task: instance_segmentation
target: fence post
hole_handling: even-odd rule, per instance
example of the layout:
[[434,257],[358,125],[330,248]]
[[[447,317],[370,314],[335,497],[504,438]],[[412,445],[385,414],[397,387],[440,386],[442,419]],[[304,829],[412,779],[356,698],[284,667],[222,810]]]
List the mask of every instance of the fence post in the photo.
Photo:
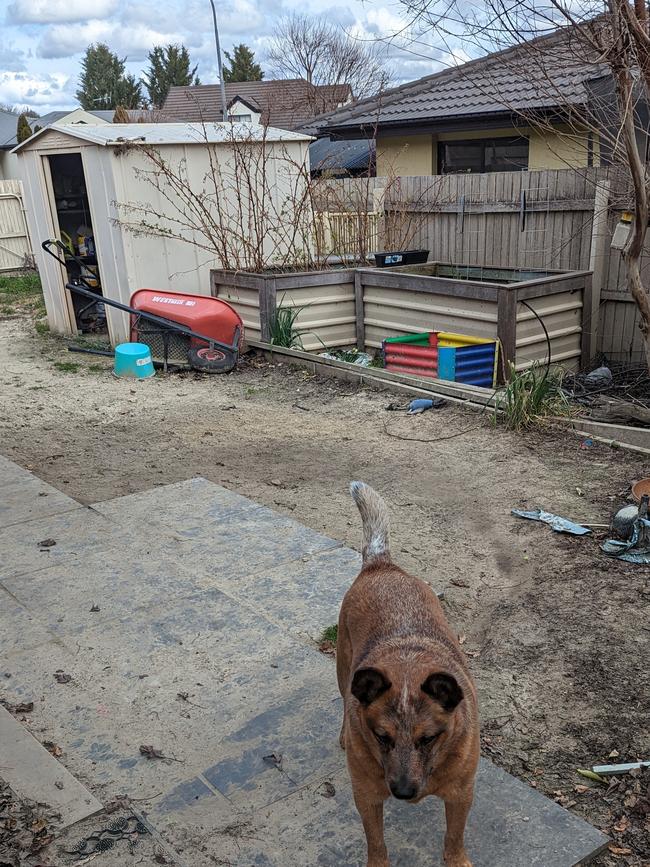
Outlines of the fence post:
[[501,384],[510,377],[509,365],[515,363],[516,353],[516,333],[517,323],[516,318],[517,292],[516,288],[503,287],[498,289],[497,324],[497,334],[500,344],[501,361],[498,372],[498,382]]
[[[611,183],[608,179],[596,184],[590,248],[589,269],[593,272],[591,282],[591,299],[588,305],[583,297],[583,335],[582,365],[587,365],[599,347],[598,333],[600,324],[600,313],[601,293],[604,287],[608,266],[607,244],[609,239],[608,224],[608,216],[610,189]],[[589,341],[588,351],[590,356],[585,359],[585,338],[588,334]],[[585,311],[586,306],[590,307],[589,318],[586,318]]]
[[259,301],[260,321],[261,340],[267,343],[271,343],[271,324],[275,316],[276,310],[276,282],[275,278],[267,278],[263,277],[258,292]]
[[[586,369],[590,363],[594,353],[593,349],[594,345],[594,319],[597,319],[599,314],[599,301],[596,305],[596,292],[593,287],[592,275],[586,275],[584,279],[581,325],[581,368]],[[600,291],[598,290],[598,299],[600,296]]]
[[355,310],[357,348],[361,352],[365,352],[365,319],[363,293],[363,285],[361,273],[359,269],[354,269]]

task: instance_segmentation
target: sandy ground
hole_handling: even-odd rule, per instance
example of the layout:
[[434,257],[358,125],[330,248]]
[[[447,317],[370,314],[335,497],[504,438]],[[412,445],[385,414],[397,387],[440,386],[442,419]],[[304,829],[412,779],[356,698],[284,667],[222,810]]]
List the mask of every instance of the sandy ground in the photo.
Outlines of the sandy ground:
[[[575,770],[604,762],[650,759],[648,716],[650,570],[613,561],[599,552],[597,539],[560,536],[545,526],[511,517],[511,507],[541,507],[579,521],[605,523],[626,498],[631,480],[650,475],[650,465],[636,455],[598,445],[583,449],[578,439],[561,432],[545,431],[519,436],[494,427],[488,418],[453,406],[412,418],[384,410],[396,396],[311,377],[304,372],[251,360],[228,376],[172,375],[135,383],[113,378],[110,359],[69,354],[61,341],[35,334],[29,317],[0,320],[0,451],[69,495],[88,503],[200,475],[286,514],[357,548],[360,526],[346,487],[356,477],[373,484],[388,499],[393,519],[393,555],[400,564],[444,590],[448,613],[471,659],[481,697],[484,752],[496,762],[612,835],[612,851],[597,861],[601,865],[650,863],[649,774],[624,777],[608,788],[579,777]],[[408,441],[390,436],[387,432],[429,441]]]

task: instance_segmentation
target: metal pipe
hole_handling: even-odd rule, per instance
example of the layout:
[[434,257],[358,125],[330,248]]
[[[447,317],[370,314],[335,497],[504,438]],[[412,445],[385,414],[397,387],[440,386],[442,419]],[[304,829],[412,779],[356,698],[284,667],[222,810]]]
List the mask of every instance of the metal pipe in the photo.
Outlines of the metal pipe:
[[226,101],[225,83],[224,81],[218,28],[216,12],[214,0],[210,0],[212,10],[215,40],[217,57],[218,71],[220,83],[222,106],[222,118],[224,122],[228,122],[228,111]]

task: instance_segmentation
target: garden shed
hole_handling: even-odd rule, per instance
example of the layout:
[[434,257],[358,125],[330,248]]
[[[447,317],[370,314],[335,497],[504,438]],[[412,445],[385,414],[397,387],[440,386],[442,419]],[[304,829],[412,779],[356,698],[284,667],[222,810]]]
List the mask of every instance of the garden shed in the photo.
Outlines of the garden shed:
[[[230,244],[264,247],[267,260],[280,253],[286,238],[296,247],[295,203],[306,197],[299,195],[309,176],[308,149],[311,138],[298,133],[255,125],[215,123],[56,125],[43,129],[16,147],[24,185],[26,213],[41,276],[50,329],[69,335],[82,330],[101,330],[101,321],[88,328],[82,319],[87,300],[73,300],[64,283],[84,277],[104,296],[126,304],[137,289],[146,288],[210,295],[210,268],[233,266],[227,260]],[[105,326],[113,343],[128,339],[128,315],[105,305]],[[39,248],[42,240],[57,238],[68,246],[65,269]],[[310,244],[307,233],[301,243]]]

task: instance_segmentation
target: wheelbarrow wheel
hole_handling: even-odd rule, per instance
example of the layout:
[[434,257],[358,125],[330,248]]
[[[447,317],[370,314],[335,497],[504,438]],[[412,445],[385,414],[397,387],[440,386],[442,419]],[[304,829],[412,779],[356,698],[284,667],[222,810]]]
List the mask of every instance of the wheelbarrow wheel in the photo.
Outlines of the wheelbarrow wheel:
[[206,347],[191,347],[188,352],[188,360],[192,368],[196,370],[208,373],[225,373],[234,369],[236,365],[237,359],[235,354],[226,352],[216,348]]

